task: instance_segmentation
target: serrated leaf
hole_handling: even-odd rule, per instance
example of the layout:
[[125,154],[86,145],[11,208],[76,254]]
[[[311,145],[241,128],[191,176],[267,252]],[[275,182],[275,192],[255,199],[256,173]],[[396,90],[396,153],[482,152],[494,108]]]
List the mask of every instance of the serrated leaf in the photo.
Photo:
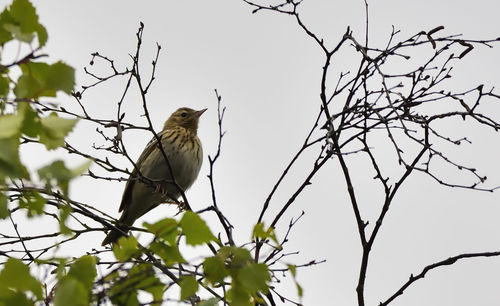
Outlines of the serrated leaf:
[[153,242],[149,247],[149,249],[161,258],[166,266],[171,266],[178,263],[182,263],[186,262],[179,251],[177,244],[169,245],[157,242]]
[[21,130],[22,124],[24,117],[22,113],[15,113],[17,114],[12,114],[0,115],[0,138],[8,138],[16,136],[14,135],[19,135]]
[[24,293],[29,291],[33,293],[39,301],[43,296],[42,290],[42,286],[40,282],[30,274],[29,267],[23,264],[22,260],[11,258],[10,257],[4,265],[3,269],[0,273],[0,288],[9,288],[17,292],[22,292]]
[[10,14],[14,20],[18,23],[23,32],[28,33],[34,32],[38,25],[38,16],[34,7],[28,0],[14,0],[9,8]]
[[[16,85],[14,89],[14,93],[18,98],[23,99],[35,98],[40,96],[43,91],[43,84],[41,81],[30,75],[26,75],[22,74],[18,79]],[[55,95],[54,92],[50,97]]]
[[181,289],[181,295],[180,300],[185,300],[190,297],[194,295],[197,292],[198,288],[198,283],[195,278],[195,277],[191,275],[180,279],[182,280],[178,283]]
[[4,28],[5,25],[14,22],[13,18],[11,17],[9,12],[8,9],[4,9],[4,10],[0,15],[0,45],[2,45],[6,42],[12,40],[13,38],[12,34]]
[[92,288],[93,282],[97,274],[96,271],[96,261],[95,257],[89,255],[85,255],[76,260],[72,265],[67,275],[76,279],[81,283],[82,283],[87,291],[88,293]]
[[46,43],[48,39],[48,35],[46,30],[44,26],[40,24],[37,25],[36,31],[39,43],[39,47],[43,47]]
[[0,76],[0,96],[4,97],[8,95],[9,91],[9,86],[10,82],[8,78],[6,77]]
[[107,293],[114,305],[139,305],[137,297],[138,290],[144,290],[153,294],[155,301],[160,301],[163,294],[164,285],[156,278],[154,269],[152,268],[151,264],[137,264],[132,267],[127,275],[119,276],[119,273],[112,273],[105,279],[113,284],[109,291]]
[[50,68],[50,64],[43,62],[37,62],[27,61],[29,62],[24,62],[19,65],[21,69],[23,75],[31,76],[38,80],[43,84],[44,84],[49,70]]
[[[67,273],[66,267],[67,265],[68,259],[66,258],[53,258],[53,260],[58,262],[58,264],[55,270],[50,273],[55,273],[57,279],[62,279]],[[38,259],[37,262],[37,263],[42,264],[51,264],[54,262],[48,260],[46,261]]]
[[223,247],[219,252],[219,254],[225,258],[230,258],[230,269],[232,270],[236,270],[241,268],[246,265],[250,262],[252,261],[252,257],[250,253],[247,249],[243,248],[235,247]]
[[138,254],[139,249],[138,248],[138,243],[134,236],[130,236],[128,237],[120,237],[117,243],[113,245],[113,252],[116,258],[120,261],[125,261]]
[[238,278],[241,283],[248,290],[252,293],[261,292],[268,293],[268,282],[271,280],[269,272],[266,264],[260,263],[251,263],[241,269],[238,274]]
[[8,288],[6,288],[0,287],[0,305],[6,305],[25,306],[31,306],[35,305],[32,301],[28,299],[24,293],[15,291]]
[[75,69],[60,61],[51,65],[41,62],[27,62],[20,65],[23,74],[20,76],[14,89],[16,96],[20,98],[35,98],[45,96],[54,97],[57,91],[62,91],[70,95],[75,85],[74,70]]
[[7,198],[5,194],[1,192],[0,193],[0,219],[4,219],[9,216],[9,212],[7,202]]
[[252,238],[258,238],[262,240],[268,239],[269,238],[278,245],[279,243],[274,232],[274,228],[270,227],[266,230],[263,222],[260,223],[257,223],[254,227]]
[[[155,301],[161,301],[163,294],[165,285],[156,277],[155,272],[151,264],[140,264],[133,267],[130,272],[129,276],[128,281],[135,283],[135,288],[146,291],[152,294]],[[155,305],[160,303],[152,303]]]
[[45,82],[45,86],[49,89],[58,91],[60,90],[68,94],[72,93],[75,83],[74,73],[75,74],[74,68],[60,61],[51,65],[48,72]]
[[13,24],[7,23],[2,26],[9,32],[18,40],[28,43],[29,43],[33,40],[34,36],[34,34],[30,32],[24,32],[21,26]]
[[210,299],[205,301],[201,301],[198,305],[199,306],[217,306],[219,301],[219,299],[215,298],[210,298]]
[[54,113],[46,117],[40,119],[41,124],[42,128],[42,132],[40,135],[40,142],[44,144],[48,150],[57,148],[64,145],[64,139],[70,131],[71,131],[78,121],[77,119],[67,119],[59,117]]
[[89,305],[89,297],[88,293],[85,289],[84,285],[76,279],[69,276],[67,276],[60,280],[56,288],[54,300],[54,306],[85,306]]
[[81,175],[81,174],[87,170],[91,162],[87,161],[80,165],[72,169],[68,169],[65,164],[63,160],[56,160],[50,164],[39,169],[38,172],[40,179],[50,185],[51,185],[54,180],[64,193],[67,194],[70,180]]
[[179,223],[186,238],[186,243],[193,246],[198,245],[212,241],[216,239],[204,221],[195,213],[190,211],[186,211],[183,216]]
[[66,226],[66,222],[72,210],[70,206],[68,205],[61,205],[59,208],[59,229],[61,233],[65,235],[69,235],[73,232]]
[[112,295],[111,300],[113,304],[112,305],[136,306],[139,306],[138,295],[137,291],[133,290],[128,290],[123,292],[119,292],[119,294],[116,294]]
[[24,120],[22,126],[21,132],[29,137],[35,138],[39,136],[42,132],[42,126],[38,115],[31,107],[28,103],[22,103],[18,109],[19,112],[24,114]]
[[93,161],[88,161],[84,162],[80,165],[70,169],[72,177],[73,178],[80,176],[88,170],[92,162]]
[[229,275],[223,259],[221,256],[210,257],[206,258],[203,264],[203,268],[205,273],[206,279],[210,281],[212,284],[221,283],[225,277]]
[[0,138],[0,179],[3,179],[4,177],[19,178],[29,178],[29,174],[27,170],[20,160],[19,155],[18,149],[19,145],[19,139],[15,137],[11,138]]
[[232,287],[228,290],[227,295],[227,297],[230,302],[229,304],[232,306],[251,306],[255,305],[250,301],[250,294],[240,286],[240,285],[233,282],[233,283]]
[[43,209],[46,202],[46,201],[38,192],[34,191],[26,191],[21,194],[21,196],[19,199],[19,207],[27,210],[27,214],[29,218],[43,214]]
[[48,165],[41,168],[37,171],[39,176],[42,181],[49,185],[52,185],[53,181],[59,186],[65,195],[67,195],[69,186],[69,181],[76,176],[73,171],[67,168],[62,160],[57,160]]
[[175,219],[169,218],[165,218],[153,224],[143,223],[143,226],[149,231],[157,237],[158,237],[169,243],[171,245],[176,245],[176,240],[180,232],[178,228],[178,223]]

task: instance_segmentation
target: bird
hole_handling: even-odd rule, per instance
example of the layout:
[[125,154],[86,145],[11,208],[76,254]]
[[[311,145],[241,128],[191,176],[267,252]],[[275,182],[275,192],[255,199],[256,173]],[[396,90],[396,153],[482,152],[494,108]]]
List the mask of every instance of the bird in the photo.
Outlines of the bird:
[[158,145],[156,136],[150,141],[138,159],[127,181],[122,197],[119,212],[123,212],[115,226],[121,230],[112,229],[102,242],[102,246],[116,242],[138,218],[162,203],[178,203],[177,199],[194,183],[199,173],[203,159],[203,153],[202,146],[197,134],[199,118],[207,109],[197,111],[187,107],[183,107],[176,110],[165,122],[162,131],[157,135],[161,140],[161,144],[168,161],[168,163]]

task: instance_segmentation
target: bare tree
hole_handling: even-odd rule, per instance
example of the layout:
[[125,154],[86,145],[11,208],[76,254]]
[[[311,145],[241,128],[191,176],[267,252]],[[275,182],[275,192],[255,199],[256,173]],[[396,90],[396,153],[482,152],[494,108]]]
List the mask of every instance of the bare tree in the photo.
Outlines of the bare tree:
[[[462,120],[488,127],[497,133],[499,126],[498,117],[483,111],[480,106],[499,102],[500,95],[482,84],[476,84],[462,91],[450,91],[447,87],[452,76],[452,68],[476,47],[492,47],[499,39],[484,40],[466,39],[459,35],[440,35],[444,30],[444,26],[422,31],[406,38],[400,38],[400,32],[394,28],[385,46],[380,47],[369,45],[368,4],[365,0],[366,14],[365,37],[358,37],[348,28],[335,47],[328,48],[323,39],[308,28],[301,18],[299,12],[301,1],[287,1],[272,5],[243,0],[253,8],[253,13],[269,11],[290,16],[324,53],[324,63],[320,87],[320,111],[304,144],[286,169],[264,205],[259,220],[266,211],[270,199],[284,177],[302,152],[315,146],[320,148],[310,174],[272,222],[273,227],[287,208],[293,203],[296,197],[310,182],[315,173],[329,160],[336,159],[341,166],[359,234],[362,250],[357,291],[358,305],[365,305],[365,283],[370,255],[387,213],[408,177],[417,173],[424,173],[441,185],[478,191],[492,192],[498,188],[486,185],[486,176],[479,173],[473,165],[465,165],[454,159],[445,146],[451,143],[458,150],[462,143],[472,143],[467,135],[456,138],[444,123],[450,120]],[[363,220],[357,195],[360,190],[353,183],[346,156],[355,153],[358,159],[368,158],[372,166],[372,172],[384,190],[379,215],[375,220]],[[499,256],[500,251],[460,254],[428,265],[418,275],[411,274],[408,281],[379,305],[387,305],[400,295],[414,282],[423,278],[428,271],[466,258]],[[354,71],[344,71],[337,77],[330,72],[333,58],[343,48],[350,48],[359,55],[359,62]],[[401,169],[399,177],[386,175],[393,166],[374,153],[376,147],[391,146],[397,157],[397,164]],[[459,179],[440,175],[439,170],[444,165],[455,170]],[[327,130],[326,135],[316,139],[309,138],[315,130],[321,127]],[[336,79],[334,86],[328,86],[332,78]],[[411,62],[412,57],[418,57],[418,63]],[[415,55],[419,53],[429,55],[422,58]]]

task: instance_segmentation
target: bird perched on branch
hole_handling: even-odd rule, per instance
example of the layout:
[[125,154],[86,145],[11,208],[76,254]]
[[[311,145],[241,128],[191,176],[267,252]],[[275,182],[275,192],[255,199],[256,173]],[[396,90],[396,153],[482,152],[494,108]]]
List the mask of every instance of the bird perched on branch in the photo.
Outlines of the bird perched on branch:
[[[197,177],[202,164],[203,154],[201,143],[197,135],[199,118],[207,109],[197,111],[184,107],[174,112],[165,123],[163,129],[158,135],[161,140],[163,152],[158,145],[157,138],[153,138],[139,157],[125,187],[120,206],[119,212],[123,212],[116,226],[124,232],[140,217],[161,203],[170,202],[176,202],[183,192],[191,186]],[[103,241],[102,245],[116,242],[124,233],[116,230],[111,230]]]

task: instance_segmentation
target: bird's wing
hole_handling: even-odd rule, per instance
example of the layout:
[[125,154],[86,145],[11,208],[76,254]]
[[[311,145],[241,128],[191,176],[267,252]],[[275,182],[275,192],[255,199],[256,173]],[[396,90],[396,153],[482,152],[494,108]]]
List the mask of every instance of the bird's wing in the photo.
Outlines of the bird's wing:
[[[138,172],[135,166],[126,184],[119,209],[119,212],[123,211],[127,206],[128,208],[128,203],[131,199],[133,189],[138,177]],[[153,151],[157,145],[157,141],[156,137],[153,137],[148,144],[138,159],[136,163],[136,167],[141,168],[141,167],[146,159]],[[163,130],[157,135],[161,138],[167,130]]]

